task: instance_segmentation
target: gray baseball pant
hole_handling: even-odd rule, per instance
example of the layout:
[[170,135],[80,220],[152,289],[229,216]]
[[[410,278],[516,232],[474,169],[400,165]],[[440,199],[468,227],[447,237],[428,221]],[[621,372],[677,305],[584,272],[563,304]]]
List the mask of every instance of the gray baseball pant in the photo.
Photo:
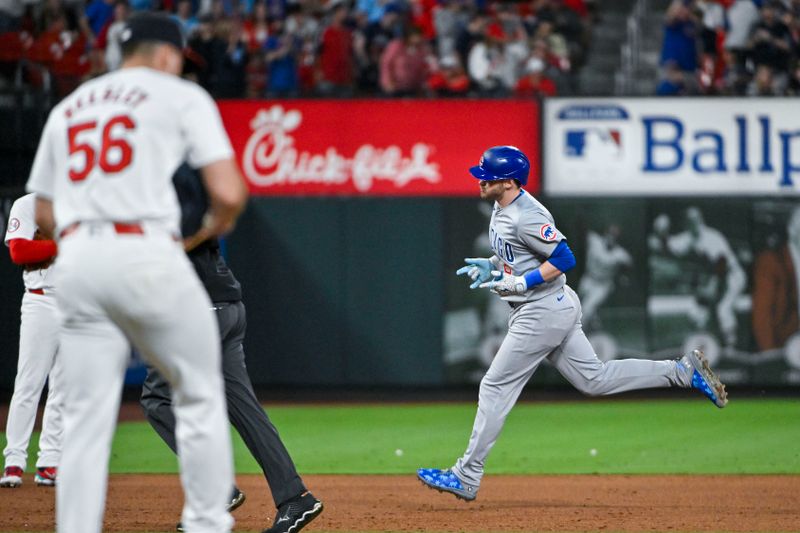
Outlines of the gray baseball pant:
[[630,359],[601,362],[582,330],[580,300],[572,289],[565,285],[563,290],[517,307],[510,313],[508,333],[480,385],[478,408],[471,436],[465,452],[452,469],[461,480],[475,487],[479,486],[484,470],[484,464],[503,427],[507,416],[527,383],[543,360],[547,358],[570,383],[583,393],[590,396],[607,395],[639,389],[689,385],[686,374],[679,370],[675,361],[661,361]]
[[[230,421],[261,468],[267,480],[276,507],[305,492],[306,488],[296,470],[295,466],[276,429],[255,396],[245,363],[243,344],[246,327],[246,312],[242,302],[214,303],[222,342],[222,366],[228,412]],[[149,367],[140,402],[148,421],[169,447],[176,453],[175,420],[171,406],[171,393],[167,381],[153,368]]]

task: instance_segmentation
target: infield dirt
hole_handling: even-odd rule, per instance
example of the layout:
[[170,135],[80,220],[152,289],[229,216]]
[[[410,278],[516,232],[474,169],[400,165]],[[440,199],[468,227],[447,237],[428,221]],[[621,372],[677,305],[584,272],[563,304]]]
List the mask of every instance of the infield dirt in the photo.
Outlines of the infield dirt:
[[[653,531],[668,532],[777,532],[800,531],[800,476],[778,475],[669,476],[573,475],[543,476],[486,476],[477,501],[468,503],[423,487],[413,476],[362,476],[330,475],[305,477],[308,487],[325,503],[325,511],[306,531],[357,532],[373,531],[486,532],[563,532],[602,531],[635,532]],[[173,531],[183,501],[177,475],[112,475],[110,483],[104,532]],[[54,527],[54,489],[35,486],[31,474],[26,474],[22,488],[0,490],[0,531],[52,531]],[[239,487],[247,493],[247,502],[234,513],[237,531],[260,531],[271,524],[275,510],[263,477],[255,475],[237,476]]]

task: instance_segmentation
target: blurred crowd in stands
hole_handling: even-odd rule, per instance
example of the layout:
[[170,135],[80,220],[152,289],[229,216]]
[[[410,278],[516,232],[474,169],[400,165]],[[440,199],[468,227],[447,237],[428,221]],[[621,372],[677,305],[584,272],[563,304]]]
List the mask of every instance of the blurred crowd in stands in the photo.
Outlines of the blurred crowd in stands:
[[657,88],[658,95],[711,94],[738,96],[765,96],[800,95],[800,0],[675,0],[666,13],[664,38],[661,56],[662,78]]
[[540,0],[510,1],[468,0],[0,0],[0,80],[33,85],[51,84],[57,95],[64,95],[83,80],[118,67],[121,61],[120,36],[125,19],[138,10],[168,11],[182,26],[187,34],[186,75],[196,80],[218,98],[325,96],[517,96],[555,95],[559,87],[569,83],[587,54],[594,8],[592,0]]

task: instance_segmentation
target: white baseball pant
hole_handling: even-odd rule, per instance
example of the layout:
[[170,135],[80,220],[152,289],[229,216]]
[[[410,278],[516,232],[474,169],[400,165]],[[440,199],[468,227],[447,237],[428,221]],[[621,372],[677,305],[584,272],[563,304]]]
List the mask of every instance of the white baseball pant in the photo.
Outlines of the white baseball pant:
[[25,469],[27,464],[27,451],[37,412],[38,405],[44,385],[49,375],[48,394],[45,406],[39,443],[39,451],[36,467],[50,467],[59,465],[61,452],[63,395],[60,379],[60,358],[57,354],[58,350],[59,315],[55,295],[49,291],[42,295],[26,292],[22,298],[19,355],[13,395],[10,403],[6,428],[5,467],[16,466]]
[[176,436],[185,502],[181,522],[188,533],[229,533],[233,521],[225,506],[234,481],[231,441],[221,375],[220,341],[217,324],[207,295],[180,245],[162,230],[147,231],[144,235],[118,235],[110,223],[85,223],[59,243],[58,300],[64,319],[61,341],[65,380],[64,447],[57,488],[56,513],[58,533],[99,533],[102,527],[110,450],[117,417],[130,340],[148,361],[170,381],[173,393],[173,407],[177,421]]
[[513,310],[509,318],[509,331],[480,385],[478,408],[471,436],[465,452],[452,469],[460,479],[475,487],[479,487],[484,471],[484,464],[504,425],[505,420],[526,384],[544,359],[548,358],[558,371],[577,389],[590,396],[614,394],[639,389],[675,386],[689,387],[685,373],[679,371],[676,361],[661,361],[632,359],[616,360],[604,363],[598,359],[581,326],[581,305],[578,296],[568,285],[563,290],[528,303]]

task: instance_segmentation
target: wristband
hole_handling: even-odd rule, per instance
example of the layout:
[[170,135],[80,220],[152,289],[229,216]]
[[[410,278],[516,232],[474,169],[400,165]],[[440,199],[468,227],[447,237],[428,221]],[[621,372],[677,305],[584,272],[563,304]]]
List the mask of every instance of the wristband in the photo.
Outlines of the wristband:
[[524,275],[524,278],[528,288],[538,285],[544,282],[540,269],[538,268]]

